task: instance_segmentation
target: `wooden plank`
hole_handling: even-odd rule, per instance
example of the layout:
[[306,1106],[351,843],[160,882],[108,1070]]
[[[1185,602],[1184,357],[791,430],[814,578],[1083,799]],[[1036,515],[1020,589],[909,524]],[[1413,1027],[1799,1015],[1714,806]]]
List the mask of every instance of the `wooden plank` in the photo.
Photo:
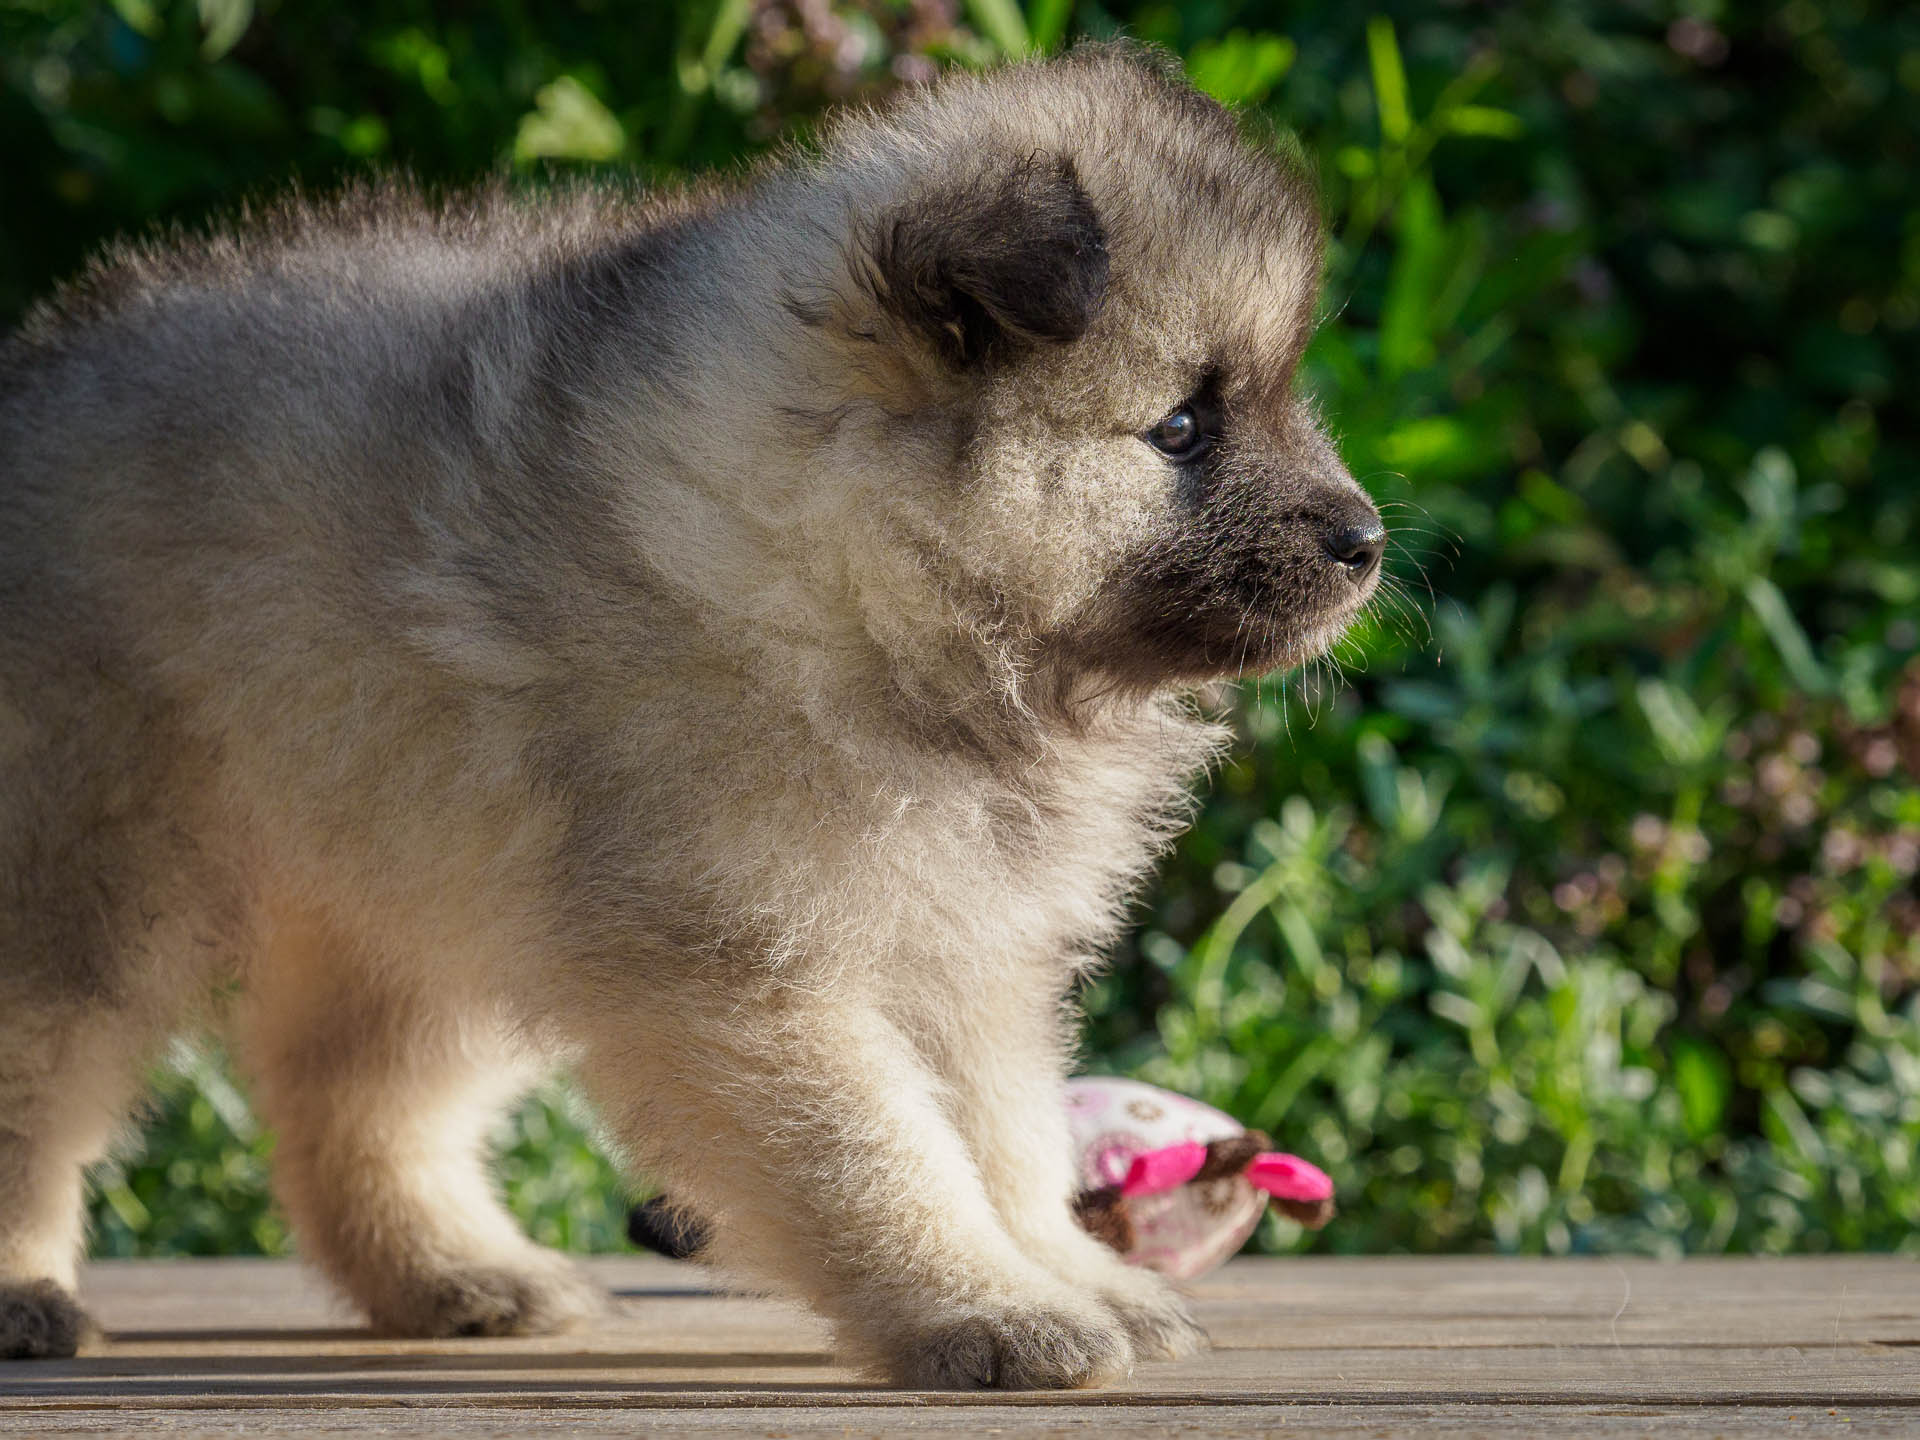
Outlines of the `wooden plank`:
[[[1254,1345],[1289,1349],[1394,1344],[1449,1347],[1484,1345],[1815,1345],[1837,1342],[1910,1344],[1920,1342],[1920,1265],[1896,1256],[1694,1260],[1682,1262],[1580,1259],[1537,1261],[1474,1257],[1349,1259],[1242,1259],[1201,1288],[1216,1346]],[[1288,1323],[1294,1314],[1311,1318],[1308,1324]]]
[[[1895,1256],[1767,1260],[1513,1260],[1489,1258],[1242,1259],[1193,1288],[1218,1348],[1431,1347],[1704,1344],[1813,1346],[1830,1343],[1920,1344],[1920,1265]],[[88,1273],[88,1295],[110,1328],[129,1340],[263,1329],[361,1334],[352,1311],[334,1301],[308,1270],[267,1260],[96,1264]],[[766,1301],[723,1295],[706,1271],[653,1257],[590,1260],[587,1267],[618,1296],[630,1327],[685,1335],[726,1334],[749,1349],[825,1351],[827,1331],[804,1312]],[[217,1315],[204,1297],[218,1292]]]
[[1826,1350],[1662,1347],[1614,1352],[1595,1348],[1439,1350],[1417,1358],[1404,1350],[1342,1350],[1296,1353],[1228,1352],[1177,1365],[1143,1366],[1126,1386],[1100,1391],[1001,1396],[938,1396],[865,1386],[832,1368],[735,1351],[706,1356],[670,1351],[579,1350],[537,1355],[501,1354],[495,1343],[462,1353],[320,1355],[279,1350],[229,1355],[106,1356],[37,1366],[31,1379],[8,1379],[0,1390],[0,1409],[43,1407],[188,1409],[213,1402],[273,1409],[324,1398],[330,1405],[400,1399],[437,1404],[569,1404],[634,1408],[830,1403],[852,1407],[1010,1403],[1029,1408],[1158,1404],[1330,1404],[1365,1399],[1390,1404],[1536,1402],[1690,1405],[1705,1401],[1753,1405],[1901,1403],[1920,1407],[1920,1365],[1909,1351],[1844,1345]]
[[[1311,1347],[1356,1342],[1328,1336],[1328,1326],[1361,1327],[1357,1340],[1375,1345],[1405,1339],[1423,1345],[1585,1339],[1594,1344],[1675,1340],[1757,1343],[1920,1339],[1920,1266],[1891,1256],[1835,1259],[1657,1262],[1483,1260],[1479,1259],[1240,1260],[1194,1289],[1219,1342]],[[352,1312],[332,1299],[307,1270],[276,1261],[185,1261],[91,1266],[85,1290],[111,1329],[137,1339],[144,1331],[181,1336],[247,1327],[360,1333]],[[806,1314],[771,1302],[722,1295],[707,1272],[650,1257],[589,1261],[588,1268],[617,1295],[630,1321],[792,1337],[805,1332],[810,1349],[823,1346],[825,1332]]]
[[1676,1434],[1729,1437],[1786,1435],[1881,1436],[1913,1440],[1912,1410],[1872,1408],[1782,1410],[1711,1406],[1686,1409],[1533,1407],[1507,1405],[1466,1410],[1417,1407],[1279,1406],[1227,1411],[1208,1407],[1165,1407],[1123,1412],[1089,1410],[1073,1412],[955,1409],[853,1413],[839,1408],[617,1411],[546,1408],[534,1411],[403,1409],[206,1412],[121,1416],[99,1413],[0,1417],[0,1434],[185,1436],[402,1435],[464,1436],[669,1434],[679,1436],[907,1436],[929,1434],[1148,1437],[1361,1436],[1374,1440],[1403,1436],[1671,1436]]
[[0,1430],[69,1435],[162,1425],[168,1434],[302,1433],[317,1425],[338,1433],[530,1431],[571,1415],[576,1429],[665,1429],[720,1434],[1014,1429],[1028,1432],[1207,1433],[1430,1433],[1437,1426],[1487,1434],[1631,1434],[1664,1416],[1706,1433],[1768,1433],[1805,1424],[1844,1424],[1847,1434],[1920,1432],[1920,1266],[1888,1256],[1682,1262],[1470,1259],[1240,1260],[1196,1287],[1196,1304],[1217,1345],[1189,1362],[1143,1366],[1123,1388],[1066,1394],[934,1396],[868,1386],[833,1364],[824,1326],[795,1307],[717,1292],[707,1272],[646,1256],[589,1262],[618,1297],[619,1315],[585,1334],[510,1340],[396,1341],[373,1337],[303,1269],[283,1262],[215,1261],[90,1266],[82,1290],[111,1335],[102,1351],[72,1361],[0,1366]]

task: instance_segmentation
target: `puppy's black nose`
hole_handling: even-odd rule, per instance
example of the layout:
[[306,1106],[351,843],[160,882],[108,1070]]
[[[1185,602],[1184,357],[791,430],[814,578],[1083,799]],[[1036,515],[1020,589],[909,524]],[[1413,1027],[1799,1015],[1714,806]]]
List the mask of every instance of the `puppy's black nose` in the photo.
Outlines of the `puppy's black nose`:
[[1349,571],[1354,580],[1361,580],[1371,573],[1378,564],[1385,549],[1386,533],[1379,519],[1371,517],[1361,522],[1337,523],[1329,528],[1324,539],[1325,548],[1330,557]]

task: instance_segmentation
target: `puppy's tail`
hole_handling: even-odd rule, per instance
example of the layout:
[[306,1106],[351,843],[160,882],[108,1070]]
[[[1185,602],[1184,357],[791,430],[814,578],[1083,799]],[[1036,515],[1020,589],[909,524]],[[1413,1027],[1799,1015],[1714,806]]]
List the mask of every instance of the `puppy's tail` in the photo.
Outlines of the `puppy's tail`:
[[710,1238],[708,1227],[695,1216],[674,1206],[663,1194],[633,1208],[629,1213],[627,1229],[630,1241],[635,1245],[673,1259],[693,1259],[706,1246]]

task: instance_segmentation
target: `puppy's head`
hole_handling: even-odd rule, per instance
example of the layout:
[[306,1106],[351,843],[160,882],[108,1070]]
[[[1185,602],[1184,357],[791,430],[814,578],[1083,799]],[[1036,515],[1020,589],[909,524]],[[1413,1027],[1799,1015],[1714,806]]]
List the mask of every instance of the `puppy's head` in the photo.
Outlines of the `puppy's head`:
[[1329,646],[1374,590],[1385,536],[1373,506],[1346,472],[1294,382],[1310,329],[1320,261],[1319,225],[1308,184],[1265,148],[1244,138],[1231,115],[1140,52],[1099,48],[1053,62],[949,80],[876,121],[856,121],[828,142],[827,159],[853,175],[846,283],[818,314],[868,421],[834,437],[837,466],[866,475],[868,496],[947,594],[968,597],[980,624],[1020,633],[1049,664],[1114,685],[1145,690],[1294,665]]

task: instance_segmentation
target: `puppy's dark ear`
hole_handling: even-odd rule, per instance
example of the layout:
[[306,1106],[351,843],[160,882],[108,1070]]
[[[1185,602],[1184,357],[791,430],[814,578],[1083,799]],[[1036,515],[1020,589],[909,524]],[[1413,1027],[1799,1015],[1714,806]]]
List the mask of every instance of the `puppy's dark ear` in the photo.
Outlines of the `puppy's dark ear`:
[[882,221],[870,241],[873,289],[881,304],[956,366],[973,369],[1028,342],[1070,342],[1086,332],[1106,295],[1109,265],[1104,226],[1069,161],[1037,154],[917,199]]

